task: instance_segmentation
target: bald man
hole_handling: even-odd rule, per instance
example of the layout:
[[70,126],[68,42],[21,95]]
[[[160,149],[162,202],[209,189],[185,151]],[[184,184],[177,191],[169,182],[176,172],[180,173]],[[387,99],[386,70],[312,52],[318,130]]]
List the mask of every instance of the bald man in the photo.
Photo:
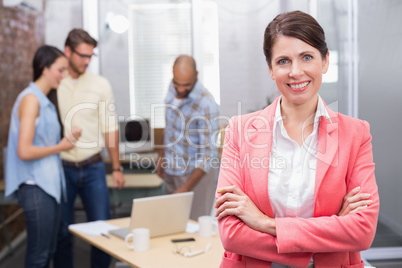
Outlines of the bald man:
[[164,133],[164,147],[159,153],[159,158],[157,169],[158,174],[165,182],[166,194],[194,191],[194,198],[190,218],[194,220],[203,215],[210,215],[214,199],[214,194],[216,186],[217,166],[218,153],[216,143],[216,138],[218,130],[218,120],[219,108],[213,97],[198,80],[198,74],[195,61],[190,55],[180,55],[175,61],[173,67],[173,78],[165,100],[166,106],[166,127]]

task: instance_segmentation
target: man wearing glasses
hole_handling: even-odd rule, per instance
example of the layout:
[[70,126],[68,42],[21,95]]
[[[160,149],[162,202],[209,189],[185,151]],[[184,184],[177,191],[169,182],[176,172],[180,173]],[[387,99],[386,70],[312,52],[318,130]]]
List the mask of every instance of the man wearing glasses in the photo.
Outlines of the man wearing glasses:
[[[94,53],[93,49],[97,46],[97,41],[82,29],[73,29],[69,34],[65,43],[65,54],[69,61],[68,74],[62,81],[57,91],[57,95],[60,118],[66,135],[70,132],[73,125],[79,126],[82,130],[82,134],[75,148],[62,154],[63,165],[66,178],[66,187],[67,191],[62,207],[62,223],[60,228],[57,249],[54,260],[54,266],[58,268],[63,267],[73,268],[72,243],[72,236],[68,230],[68,225],[73,223],[74,202],[78,193],[85,209],[88,221],[105,220],[110,218],[109,205],[109,195],[107,187],[105,169],[100,152],[105,145],[108,150],[113,166],[112,175],[115,187],[122,188],[125,183],[119,160],[119,145],[117,117],[114,111],[114,98],[110,84],[105,78],[90,72],[86,70]],[[104,252],[92,246],[91,253],[91,267],[109,267],[111,257]]]

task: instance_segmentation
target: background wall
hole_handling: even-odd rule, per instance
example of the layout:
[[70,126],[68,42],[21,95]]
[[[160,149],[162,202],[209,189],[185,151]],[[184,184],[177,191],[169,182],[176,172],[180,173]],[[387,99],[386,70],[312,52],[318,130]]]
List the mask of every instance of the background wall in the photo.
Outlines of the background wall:
[[267,102],[266,98],[269,97],[273,100],[278,94],[275,83],[270,77],[267,64],[263,52],[263,37],[265,29],[269,22],[280,12],[299,9],[308,13],[308,1],[304,0],[283,0],[269,1],[263,0],[245,1],[217,0],[219,25],[220,80],[221,82],[221,104],[220,109],[221,115],[230,116],[243,114],[262,109],[267,106]]
[[235,3],[230,0],[221,0],[217,1],[218,7],[219,29],[220,74],[221,88],[221,104],[220,108],[221,115],[232,116],[258,110],[266,106],[266,97],[271,96],[276,90],[275,82],[271,80],[263,51],[263,34],[268,22],[274,18],[278,13],[280,9],[279,1],[266,1],[262,0],[254,1],[238,1]]
[[55,46],[64,51],[64,44],[67,36],[70,30],[74,28],[82,28],[82,5],[81,0],[46,0],[45,17],[46,22],[45,29],[45,41],[47,44]]
[[376,176],[379,189],[381,205],[380,214],[380,220],[402,234],[402,198],[400,193],[402,188],[401,162],[402,144],[401,138],[402,128],[401,120],[402,108],[402,92],[400,82],[402,74],[402,20],[402,1],[394,0],[367,0],[358,2],[359,8],[359,108],[359,117],[368,121],[371,126],[371,133],[373,137],[373,144],[374,160],[376,164]]

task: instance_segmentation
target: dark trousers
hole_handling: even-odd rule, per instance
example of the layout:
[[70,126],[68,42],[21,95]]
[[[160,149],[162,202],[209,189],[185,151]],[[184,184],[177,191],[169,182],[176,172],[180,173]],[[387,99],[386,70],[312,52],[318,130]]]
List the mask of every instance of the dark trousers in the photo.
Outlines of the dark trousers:
[[[105,177],[106,176],[103,161],[82,167],[64,166],[64,170],[66,179],[67,201],[62,203],[62,220],[58,238],[57,250],[54,259],[54,268],[73,268],[72,240],[72,235],[68,230],[68,225],[74,223],[73,219],[74,213],[74,204],[77,194],[81,197],[88,221],[105,220],[110,219],[109,194]],[[91,268],[104,268],[109,267],[111,259],[110,255],[95,247],[91,247]]]
[[53,197],[49,195],[36,185],[23,184],[19,187],[18,194],[18,199],[20,205],[24,211],[27,231],[27,238],[25,262],[25,267],[34,268],[39,268],[48,267],[51,259],[55,251],[56,247],[57,234],[60,226],[60,206]]

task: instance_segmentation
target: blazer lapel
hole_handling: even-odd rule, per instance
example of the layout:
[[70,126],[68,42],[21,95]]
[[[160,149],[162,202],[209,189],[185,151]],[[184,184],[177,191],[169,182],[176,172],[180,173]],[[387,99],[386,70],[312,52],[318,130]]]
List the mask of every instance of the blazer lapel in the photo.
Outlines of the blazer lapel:
[[245,128],[250,132],[246,134],[245,142],[248,143],[246,147],[247,149],[247,157],[250,157],[247,161],[250,178],[247,178],[251,184],[258,202],[259,208],[268,216],[273,217],[273,213],[268,194],[268,177],[273,135],[272,133],[276,106],[278,98],[276,104],[269,106],[258,114],[251,123],[250,126]]
[[327,108],[327,110],[331,120],[321,117],[319,128],[318,138],[317,161],[316,174],[315,193],[315,197],[317,197],[317,193],[320,188],[326,174],[328,170],[331,166],[335,167],[339,164],[338,153],[339,138],[338,135],[338,125],[337,114]]

